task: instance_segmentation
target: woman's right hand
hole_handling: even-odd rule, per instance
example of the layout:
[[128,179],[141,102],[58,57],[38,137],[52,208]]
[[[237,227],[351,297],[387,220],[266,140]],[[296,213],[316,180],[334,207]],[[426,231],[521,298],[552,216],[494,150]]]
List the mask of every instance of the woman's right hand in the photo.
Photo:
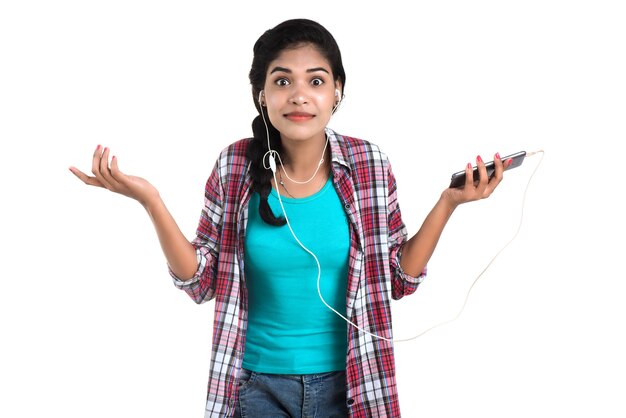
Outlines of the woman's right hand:
[[103,150],[99,144],[93,155],[92,164],[92,172],[95,176],[89,176],[74,167],[70,167],[71,172],[87,185],[105,188],[113,192],[118,193],[136,200],[144,206],[148,205],[149,202],[159,198],[159,194],[156,188],[146,180],[142,178],[125,174],[120,171],[118,167],[117,158],[113,156],[109,165],[109,155],[110,151],[106,146]]

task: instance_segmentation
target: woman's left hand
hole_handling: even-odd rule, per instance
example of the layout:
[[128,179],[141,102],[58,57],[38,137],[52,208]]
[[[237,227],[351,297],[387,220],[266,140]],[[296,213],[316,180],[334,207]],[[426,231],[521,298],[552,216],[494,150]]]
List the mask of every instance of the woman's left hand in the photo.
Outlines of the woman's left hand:
[[494,160],[495,171],[491,177],[488,176],[485,164],[481,157],[477,156],[476,161],[476,165],[478,169],[479,179],[476,183],[473,180],[473,167],[469,162],[465,170],[466,179],[465,184],[462,188],[448,188],[442,193],[442,197],[449,201],[453,206],[472,201],[483,199],[490,196],[502,180],[504,168],[509,166],[513,160],[502,161],[498,153],[495,153]]

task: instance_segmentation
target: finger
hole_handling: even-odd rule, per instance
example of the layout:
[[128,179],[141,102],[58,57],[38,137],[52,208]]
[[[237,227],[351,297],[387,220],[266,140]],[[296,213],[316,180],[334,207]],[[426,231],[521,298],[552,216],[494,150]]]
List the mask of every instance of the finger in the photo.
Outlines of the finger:
[[473,190],[474,186],[473,173],[472,163],[468,163],[466,166],[465,171],[465,181],[464,190]]
[[[493,185],[493,189],[495,189],[495,187],[499,185],[503,178],[503,172],[511,166],[513,162],[513,158],[510,158],[501,163],[502,169],[503,170],[499,172],[496,164],[496,171],[493,179],[491,180],[490,181],[490,185]],[[497,153],[496,155],[500,158],[498,154]]]
[[503,177],[504,165],[498,152],[494,156],[494,169],[495,167],[494,173],[492,177],[489,182],[491,185],[496,186],[499,184]]
[[97,145],[92,158],[92,173],[97,176],[99,172],[100,161],[102,153],[101,146],[102,145]]
[[107,190],[110,186],[103,177],[101,173],[101,164],[103,151],[102,150],[102,146],[98,145],[95,150],[93,155],[92,162],[92,172],[102,187],[107,188]]
[[125,178],[124,174],[119,171],[117,164],[117,158],[114,156],[112,156],[110,162],[110,166],[108,171],[108,175],[107,179],[113,188],[114,191],[124,194],[127,188],[124,182]]
[[489,182],[489,178],[487,172],[484,161],[480,155],[479,154],[476,158],[476,163],[478,170],[479,175],[479,179],[477,187],[482,193]]
[[74,167],[69,167],[69,170],[77,177],[86,184],[92,186],[103,187],[103,185],[94,177],[89,176],[84,173],[76,168]]
[[115,183],[117,187],[122,187],[122,185],[125,185],[126,175],[119,170],[118,161],[116,155],[111,158],[110,172],[111,176],[111,180]]
[[504,166],[500,156],[499,152],[496,152],[494,156],[495,174],[497,176],[502,174]]
[[100,173],[95,176],[104,184],[106,188],[113,191],[114,187],[112,183],[109,168],[109,148],[105,147],[99,160],[98,173]]

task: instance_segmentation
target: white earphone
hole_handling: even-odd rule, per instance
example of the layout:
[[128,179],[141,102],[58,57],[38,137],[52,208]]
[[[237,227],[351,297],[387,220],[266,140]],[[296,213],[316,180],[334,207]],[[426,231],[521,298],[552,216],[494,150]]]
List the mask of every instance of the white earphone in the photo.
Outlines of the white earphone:
[[335,89],[335,93],[336,101],[335,105],[333,106],[332,113],[334,114],[338,108],[342,101],[341,92],[339,89]]
[[[312,256],[315,261],[318,270],[317,279],[317,284],[318,296],[324,305],[350,325],[371,336],[377,339],[384,340],[390,342],[404,342],[413,340],[440,326],[450,323],[456,320],[464,310],[473,287],[501,252],[515,239],[521,228],[521,216],[517,231],[506,245],[500,249],[479,275],[475,279],[468,291],[463,305],[457,315],[453,318],[435,325],[412,337],[401,339],[387,338],[368,331],[360,327],[327,303],[323,297],[320,288],[321,266],[317,256],[300,241],[293,230],[283,204],[280,193],[276,193],[277,197],[288,227],[295,241],[308,253]],[[271,170],[275,184],[279,183],[276,177],[276,173],[277,167],[275,158],[278,158],[282,167],[282,161],[279,154],[271,148],[267,123],[263,111],[261,111],[261,115],[266,128],[266,133],[268,141],[268,151],[263,157],[263,164],[265,168]],[[306,181],[297,181],[290,179],[293,183],[305,184],[311,181],[316,175],[324,160],[323,159],[329,140],[327,133],[326,144],[316,171],[310,179]],[[342,101],[340,89],[335,89],[335,96],[338,100],[331,111],[334,113]],[[524,194],[522,210],[525,203],[525,196],[531,180],[541,162],[541,159],[530,176]],[[259,105],[263,107],[262,98],[265,91],[261,90],[258,97]],[[270,165],[265,165],[266,157]],[[543,160],[543,150],[539,150],[542,154]],[[534,152],[527,155],[535,154]]]

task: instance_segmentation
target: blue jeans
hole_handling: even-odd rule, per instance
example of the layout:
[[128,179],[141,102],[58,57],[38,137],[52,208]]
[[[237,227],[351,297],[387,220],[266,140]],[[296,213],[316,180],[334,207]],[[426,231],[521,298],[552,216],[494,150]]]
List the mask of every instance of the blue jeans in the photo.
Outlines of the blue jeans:
[[332,372],[316,374],[294,375],[268,374],[253,372],[242,368],[239,386],[239,401],[235,413],[235,418],[276,418],[280,417],[295,418],[345,418],[349,415],[346,401],[346,382],[345,371]]

